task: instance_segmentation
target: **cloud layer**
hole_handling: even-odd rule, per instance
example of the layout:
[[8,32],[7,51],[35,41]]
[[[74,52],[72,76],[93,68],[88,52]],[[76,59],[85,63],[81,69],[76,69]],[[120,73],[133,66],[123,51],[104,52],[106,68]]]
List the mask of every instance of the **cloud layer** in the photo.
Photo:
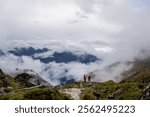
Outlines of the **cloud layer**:
[[[86,66],[86,65],[80,63],[64,64],[60,64],[52,63],[48,66],[56,66],[52,68],[61,74],[65,71],[59,69],[72,68],[68,74],[75,74],[80,71],[80,76],[74,76],[79,78],[85,72],[89,72],[97,69],[101,69],[105,66],[118,61],[123,61],[123,62],[128,60],[132,61],[135,57],[139,56],[140,50],[150,50],[149,44],[150,42],[150,32],[149,34],[150,26],[150,4],[149,0],[62,0],[20,0],[0,0],[0,48],[5,51],[9,50],[15,47],[26,47],[33,46],[39,48],[45,47],[50,48],[55,51],[64,51],[68,50],[73,51],[77,50],[80,52],[87,52],[97,56],[97,57],[101,57],[105,60],[101,64],[95,63]],[[38,72],[45,74],[42,70],[46,67],[41,63],[39,61],[35,61],[30,58],[26,57],[21,59],[25,62],[18,65],[18,58],[11,55],[1,59],[1,67],[3,67],[8,63],[18,67],[25,68],[29,67],[36,70]],[[83,68],[79,70],[78,66]]]

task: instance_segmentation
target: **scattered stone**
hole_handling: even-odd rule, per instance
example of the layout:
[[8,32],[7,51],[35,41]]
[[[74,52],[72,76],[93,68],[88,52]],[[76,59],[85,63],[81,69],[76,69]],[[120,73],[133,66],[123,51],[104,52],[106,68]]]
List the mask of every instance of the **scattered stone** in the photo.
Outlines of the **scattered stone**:
[[7,93],[14,91],[13,87],[7,87],[7,89],[6,87],[4,91]]
[[75,100],[79,100],[80,99],[81,89],[77,88],[70,88],[68,89],[63,89],[62,92],[66,94],[71,96],[71,98]]
[[150,100],[150,82],[145,89],[143,91],[142,95],[140,99],[143,100]]
[[115,97],[121,95],[123,92],[123,88],[121,88],[119,89],[113,93],[109,95],[108,94],[108,99],[115,99]]

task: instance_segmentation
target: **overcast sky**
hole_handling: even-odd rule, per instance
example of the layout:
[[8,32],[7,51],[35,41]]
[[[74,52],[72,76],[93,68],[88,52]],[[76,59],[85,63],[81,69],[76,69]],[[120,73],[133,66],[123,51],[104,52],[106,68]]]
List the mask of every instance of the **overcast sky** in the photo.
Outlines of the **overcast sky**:
[[122,41],[125,37],[127,41],[129,38],[133,40],[140,40],[142,35],[145,39],[149,38],[150,18],[150,4],[149,0],[12,0],[0,0],[0,34],[1,40],[17,40],[15,39],[22,40],[60,40],[65,41],[63,40],[78,41],[82,40],[91,41],[96,40],[109,42],[118,41]]
[[[148,32],[150,27],[150,22],[149,24],[150,18],[150,4],[149,0],[12,0],[0,0],[0,32],[1,40],[13,40],[17,39],[22,40],[35,40],[39,39],[54,40],[69,40],[73,41],[82,40],[88,40],[92,41],[93,40],[110,41],[112,42],[117,40],[123,40],[120,38],[125,38],[128,40],[132,35],[132,40],[138,40],[134,37],[142,38],[140,37],[148,38],[149,34]],[[120,37],[119,39],[115,38]]]
[[[105,52],[109,53],[106,58],[106,61],[113,61],[124,60],[122,59],[128,60],[132,59],[139,54],[142,49],[149,49],[150,37],[150,0],[0,0],[0,47],[6,49],[9,44],[7,43],[14,41],[14,43],[10,46],[21,46],[26,43],[33,43],[36,45],[53,43],[51,44],[62,47],[61,45],[70,44],[72,48],[72,46],[79,48],[83,48],[88,51],[95,53],[94,51]],[[22,43],[17,45],[16,41]],[[95,54],[99,55],[98,53]]]

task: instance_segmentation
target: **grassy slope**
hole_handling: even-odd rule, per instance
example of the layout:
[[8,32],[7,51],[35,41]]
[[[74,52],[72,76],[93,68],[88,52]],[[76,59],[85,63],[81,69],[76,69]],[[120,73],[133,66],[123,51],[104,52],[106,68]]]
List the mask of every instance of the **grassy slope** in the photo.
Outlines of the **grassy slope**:
[[14,93],[11,93],[4,96],[1,96],[0,99],[7,100],[67,100],[70,98],[68,97],[64,94],[59,92],[57,89],[41,88],[35,88],[33,89],[19,90]]
[[117,95],[117,93],[114,97],[114,99],[125,99],[123,100],[132,99],[139,99],[142,93],[142,89],[139,87],[137,83],[128,82],[124,83],[116,83],[112,81],[106,81],[108,82],[100,83],[82,83],[82,86],[77,83],[72,84],[72,87],[71,86],[71,84],[70,84],[66,86],[64,86],[64,88],[82,88],[81,98],[82,99],[90,99],[88,100],[93,99],[91,100],[96,99],[100,99],[102,100],[109,99],[109,95],[113,94],[115,92],[120,89],[122,89],[122,92],[121,93]]

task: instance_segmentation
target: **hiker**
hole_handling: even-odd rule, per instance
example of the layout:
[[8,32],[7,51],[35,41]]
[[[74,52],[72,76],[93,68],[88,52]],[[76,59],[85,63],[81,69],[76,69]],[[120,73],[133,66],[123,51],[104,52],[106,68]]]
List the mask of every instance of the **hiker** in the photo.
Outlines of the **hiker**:
[[88,82],[92,81],[91,80],[91,76],[89,74],[88,78]]
[[86,82],[87,77],[84,73],[83,80],[84,78],[84,82]]

